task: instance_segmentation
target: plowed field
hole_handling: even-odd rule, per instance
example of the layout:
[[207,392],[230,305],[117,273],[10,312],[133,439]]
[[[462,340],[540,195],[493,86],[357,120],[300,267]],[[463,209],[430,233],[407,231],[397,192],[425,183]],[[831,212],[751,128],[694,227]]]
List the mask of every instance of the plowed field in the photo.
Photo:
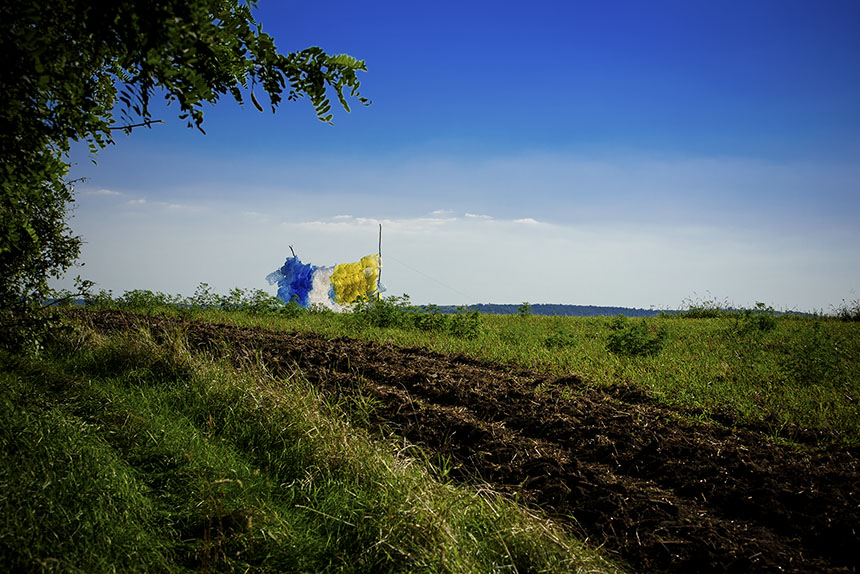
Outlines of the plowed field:
[[754,429],[707,423],[695,423],[632,387],[592,388],[576,377],[554,378],[539,372],[457,356],[443,355],[419,348],[404,348],[351,339],[330,340],[313,334],[298,334],[105,312],[85,315],[97,330],[125,329],[142,320],[156,331],[182,326],[193,349],[229,354],[238,361],[257,354],[274,373],[288,375],[298,369],[329,395],[371,397],[375,405],[368,423],[382,432],[395,432],[433,454],[451,458],[451,477],[468,482],[482,481],[548,513],[581,536],[643,572],[857,572],[860,557],[860,452],[810,443],[800,447],[781,446]]

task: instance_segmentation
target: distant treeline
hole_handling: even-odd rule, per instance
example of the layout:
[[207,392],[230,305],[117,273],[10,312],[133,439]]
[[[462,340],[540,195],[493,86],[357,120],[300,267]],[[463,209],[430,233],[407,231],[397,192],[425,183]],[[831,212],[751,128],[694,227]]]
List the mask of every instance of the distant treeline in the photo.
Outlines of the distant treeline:
[[[665,311],[658,310],[621,307],[560,304],[529,304],[530,314],[552,316],[572,316],[583,317],[624,315],[630,317],[650,317],[658,315],[662,312],[675,313],[678,311]],[[466,309],[486,314],[510,315],[520,313],[522,305],[514,304],[482,304],[469,305]],[[445,313],[456,313],[462,307],[452,306],[438,306],[439,311]]]

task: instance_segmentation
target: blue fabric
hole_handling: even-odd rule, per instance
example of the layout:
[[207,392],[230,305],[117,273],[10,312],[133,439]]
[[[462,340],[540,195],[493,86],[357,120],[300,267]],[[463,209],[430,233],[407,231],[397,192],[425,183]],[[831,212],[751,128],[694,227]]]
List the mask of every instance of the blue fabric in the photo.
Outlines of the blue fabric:
[[312,288],[314,266],[302,263],[297,257],[291,257],[286,259],[285,263],[279,270],[280,277],[277,277],[278,289],[277,297],[288,304],[294,297],[300,305],[307,307],[309,303],[308,299],[308,295]]

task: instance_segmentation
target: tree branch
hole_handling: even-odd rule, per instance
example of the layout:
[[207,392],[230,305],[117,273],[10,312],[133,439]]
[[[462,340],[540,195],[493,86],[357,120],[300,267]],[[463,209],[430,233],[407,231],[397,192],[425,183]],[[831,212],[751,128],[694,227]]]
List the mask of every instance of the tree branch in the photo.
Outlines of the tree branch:
[[157,120],[145,120],[140,123],[108,128],[110,130],[121,130],[129,132],[134,128],[139,127],[146,127],[151,128],[153,124],[159,123],[164,123],[164,121],[159,119]]

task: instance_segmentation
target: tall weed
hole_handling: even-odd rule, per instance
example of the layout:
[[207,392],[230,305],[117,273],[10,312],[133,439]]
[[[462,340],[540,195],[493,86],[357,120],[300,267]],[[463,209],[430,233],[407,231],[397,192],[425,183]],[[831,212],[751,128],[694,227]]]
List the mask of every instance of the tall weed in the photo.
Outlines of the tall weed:
[[715,298],[702,299],[698,298],[694,299],[688,299],[682,302],[680,316],[686,318],[698,319],[717,318],[728,316],[731,312],[729,304],[726,301],[720,302]]
[[843,300],[840,306],[835,309],[835,315],[840,319],[844,321],[851,321],[856,322],[860,321],[860,299],[854,299],[853,301],[847,302]]

